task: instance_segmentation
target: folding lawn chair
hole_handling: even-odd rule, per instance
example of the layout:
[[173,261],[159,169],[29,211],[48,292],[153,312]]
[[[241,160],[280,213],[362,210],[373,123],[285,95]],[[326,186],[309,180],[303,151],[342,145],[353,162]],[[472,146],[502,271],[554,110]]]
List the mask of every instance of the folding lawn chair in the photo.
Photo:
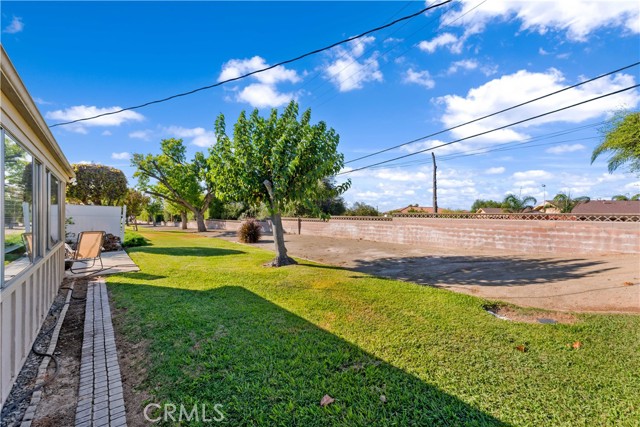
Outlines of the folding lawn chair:
[[94,267],[97,259],[100,261],[100,270],[104,269],[101,254],[106,233],[103,231],[85,231],[78,234],[76,248],[71,257],[65,261],[89,263],[87,262],[92,261],[90,266],[78,268],[74,271],[72,263],[70,270],[73,273],[84,272]]

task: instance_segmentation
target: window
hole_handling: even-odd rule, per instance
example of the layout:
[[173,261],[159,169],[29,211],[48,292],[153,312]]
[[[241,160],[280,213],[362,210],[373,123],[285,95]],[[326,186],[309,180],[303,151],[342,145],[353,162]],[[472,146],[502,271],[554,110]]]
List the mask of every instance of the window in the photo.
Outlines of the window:
[[3,159],[4,183],[3,191],[4,196],[4,249],[3,266],[5,283],[32,264],[37,246],[34,217],[34,162],[32,156],[10,136],[4,131]]
[[51,249],[57,243],[61,240],[61,218],[60,211],[61,213],[60,198],[60,184],[58,179],[49,171],[47,172],[48,192],[48,211],[47,226],[49,231],[47,232],[48,237],[47,250]]

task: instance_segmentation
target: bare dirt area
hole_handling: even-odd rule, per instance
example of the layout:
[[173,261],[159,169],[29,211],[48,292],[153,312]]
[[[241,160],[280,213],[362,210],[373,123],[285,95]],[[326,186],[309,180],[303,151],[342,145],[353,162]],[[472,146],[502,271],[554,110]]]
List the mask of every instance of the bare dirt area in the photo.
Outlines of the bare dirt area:
[[[285,240],[289,255],[379,276],[407,281],[473,295],[493,300],[501,300],[521,306],[562,311],[640,313],[640,256],[636,254],[617,254],[562,256],[539,254],[513,254],[494,250],[423,247],[358,240],[287,234]],[[232,241],[237,241],[236,232],[222,231],[212,231],[200,234]],[[268,250],[273,250],[273,240],[271,236],[264,236],[261,242],[254,245]]]
[[[53,381],[43,388],[42,398],[39,403],[32,426],[37,427],[47,427],[70,426],[75,424],[75,411],[76,407],[83,336],[86,290],[87,286],[85,280],[75,280],[73,294],[61,330],[55,352],[59,364],[57,374]],[[62,287],[68,286],[71,281],[66,281]]]

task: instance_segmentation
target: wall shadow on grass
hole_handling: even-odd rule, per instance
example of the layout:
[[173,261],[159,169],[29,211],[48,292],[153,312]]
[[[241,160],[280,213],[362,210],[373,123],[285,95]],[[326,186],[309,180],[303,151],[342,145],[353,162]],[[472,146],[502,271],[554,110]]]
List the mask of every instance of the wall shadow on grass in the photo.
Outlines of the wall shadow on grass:
[[611,267],[601,267],[605,262],[581,259],[529,258],[486,256],[430,256],[426,257],[393,257],[374,260],[357,260],[353,270],[382,277],[408,281],[426,285],[469,285],[492,286],[513,286],[543,284],[596,276],[615,269]]
[[[116,276],[108,282],[116,310],[116,324],[129,331],[131,343],[143,338],[149,340],[147,371],[148,377],[141,389],[148,391],[157,390],[152,402],[204,404],[210,407],[217,403],[222,403],[227,425],[241,425],[360,426],[410,425],[421,426],[483,425],[506,426],[504,422],[402,370],[395,367],[296,315],[241,287],[228,286],[206,291],[195,291],[118,283]],[[335,398],[335,403],[323,408],[319,402],[326,393]],[[135,417],[140,408],[132,408],[127,411]],[[380,401],[383,394],[387,403]]]
[[141,247],[130,248],[130,252],[154,254],[172,256],[194,256],[205,257],[220,256],[244,254],[245,252],[240,250],[205,247],[165,247],[141,246]]

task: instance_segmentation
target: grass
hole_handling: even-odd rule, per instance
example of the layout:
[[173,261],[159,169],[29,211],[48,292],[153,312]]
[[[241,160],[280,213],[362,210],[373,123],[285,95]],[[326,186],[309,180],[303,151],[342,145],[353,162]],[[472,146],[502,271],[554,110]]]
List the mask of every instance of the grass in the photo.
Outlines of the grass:
[[[640,418],[640,317],[627,315],[578,315],[579,321],[571,325],[523,324],[498,320],[484,311],[482,299],[403,282],[382,279],[300,260],[300,265],[277,269],[262,267],[274,254],[251,247],[190,234],[144,231],[152,245],[128,250],[143,272],[108,277],[109,288],[119,316],[119,331],[131,342],[147,342],[146,377],[141,386],[157,402],[208,405],[221,404],[228,425],[304,426],[507,425],[530,426],[553,425],[638,425]],[[323,408],[319,401],[327,393],[337,401]],[[579,350],[569,346],[576,341],[583,343]],[[527,352],[515,349],[525,344]]]

